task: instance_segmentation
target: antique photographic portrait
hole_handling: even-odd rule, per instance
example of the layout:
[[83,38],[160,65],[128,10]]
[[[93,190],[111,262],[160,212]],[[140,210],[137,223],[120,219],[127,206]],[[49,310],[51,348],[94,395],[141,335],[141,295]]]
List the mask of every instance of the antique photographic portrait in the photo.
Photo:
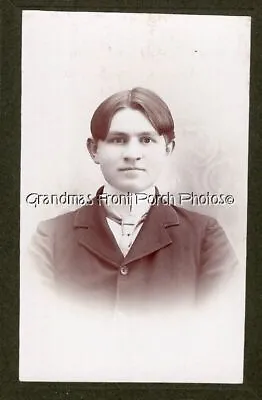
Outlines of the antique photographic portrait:
[[244,341],[247,191],[250,44],[250,17],[225,16],[24,11],[22,30],[22,96],[20,320],[20,381],[88,381],[241,383],[243,375]]

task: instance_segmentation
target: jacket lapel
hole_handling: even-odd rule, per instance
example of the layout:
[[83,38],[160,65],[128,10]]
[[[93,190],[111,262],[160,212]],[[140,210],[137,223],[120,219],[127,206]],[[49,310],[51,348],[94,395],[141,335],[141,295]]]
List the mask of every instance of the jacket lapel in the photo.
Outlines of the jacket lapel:
[[125,260],[125,264],[130,263],[141,258],[149,255],[171,244],[172,240],[166,228],[169,226],[179,225],[179,220],[176,212],[174,208],[168,205],[161,204],[152,206],[138,235],[130,250],[127,255]]
[[103,207],[99,205],[95,198],[93,199],[94,203],[89,206],[84,206],[77,211],[74,222],[78,243],[86,248],[93,253],[99,258],[117,267],[122,263],[124,257],[106,221],[105,211]]
[[[122,253],[106,221],[106,216],[104,208],[100,204],[95,196],[92,205],[82,207],[77,211],[74,222],[78,243],[86,248],[101,259],[117,267],[123,263],[127,264],[153,253],[158,250],[171,244],[172,240],[167,232],[166,227],[176,225],[180,225],[176,211],[172,206],[161,204],[152,206],[145,220],[143,225],[130,250],[125,258]],[[98,195],[102,192],[103,188],[100,188],[96,195]]]

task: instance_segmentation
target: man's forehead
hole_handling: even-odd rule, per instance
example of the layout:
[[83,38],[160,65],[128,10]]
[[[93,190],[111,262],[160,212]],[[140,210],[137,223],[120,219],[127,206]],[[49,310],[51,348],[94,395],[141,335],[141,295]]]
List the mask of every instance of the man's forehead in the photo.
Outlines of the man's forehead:
[[109,131],[114,132],[134,133],[147,132],[154,132],[157,134],[156,130],[148,120],[140,111],[131,109],[124,109],[117,112],[112,119]]

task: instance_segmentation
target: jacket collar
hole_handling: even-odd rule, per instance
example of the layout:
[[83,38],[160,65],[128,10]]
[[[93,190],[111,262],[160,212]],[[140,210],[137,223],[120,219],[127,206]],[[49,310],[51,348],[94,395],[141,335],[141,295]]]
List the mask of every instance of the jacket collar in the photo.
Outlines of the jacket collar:
[[76,213],[74,221],[74,226],[79,244],[87,248],[99,258],[104,260],[113,265],[118,267],[122,264],[127,264],[153,253],[158,250],[171,244],[172,240],[170,237],[166,228],[170,226],[179,225],[179,219],[176,211],[174,207],[160,203],[151,207],[142,227],[128,254],[124,257],[106,221],[106,216],[104,208],[99,201],[99,195],[104,191],[102,186],[97,192],[96,196],[93,198],[92,205],[82,207]]

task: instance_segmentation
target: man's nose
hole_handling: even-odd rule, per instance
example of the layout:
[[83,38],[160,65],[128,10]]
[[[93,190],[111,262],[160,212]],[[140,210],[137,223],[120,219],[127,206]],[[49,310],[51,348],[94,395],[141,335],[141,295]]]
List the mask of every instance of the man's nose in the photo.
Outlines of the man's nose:
[[140,145],[134,142],[130,141],[125,147],[123,150],[123,157],[125,161],[129,161],[132,160],[137,161],[141,159],[142,157],[142,150]]

